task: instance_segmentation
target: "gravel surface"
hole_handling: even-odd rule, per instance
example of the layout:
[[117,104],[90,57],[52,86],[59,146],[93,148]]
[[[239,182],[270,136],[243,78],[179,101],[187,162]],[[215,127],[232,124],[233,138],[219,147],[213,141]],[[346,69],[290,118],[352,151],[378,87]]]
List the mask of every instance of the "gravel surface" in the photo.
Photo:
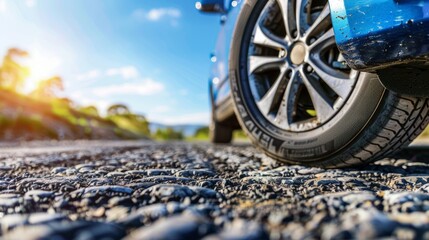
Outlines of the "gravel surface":
[[359,169],[328,170],[295,166],[284,166],[268,158],[247,144],[232,146],[214,146],[207,144],[159,144],[147,142],[64,142],[57,144],[35,144],[3,147],[0,152],[0,233],[4,239],[167,239],[344,239],[356,238],[365,239],[381,238],[416,239],[429,238],[429,150],[423,147],[405,151],[393,159],[385,159]]

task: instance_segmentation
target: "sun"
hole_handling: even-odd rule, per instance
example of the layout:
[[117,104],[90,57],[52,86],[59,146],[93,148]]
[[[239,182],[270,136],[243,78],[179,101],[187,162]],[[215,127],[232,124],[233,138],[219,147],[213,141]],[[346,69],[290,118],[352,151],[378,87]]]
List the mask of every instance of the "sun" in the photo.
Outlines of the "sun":
[[57,57],[45,53],[41,55],[39,51],[34,51],[34,53],[30,52],[30,56],[27,61],[26,65],[29,69],[30,72],[25,84],[25,92],[29,92],[35,89],[41,81],[42,81],[58,74],[57,71],[61,64],[61,60]]

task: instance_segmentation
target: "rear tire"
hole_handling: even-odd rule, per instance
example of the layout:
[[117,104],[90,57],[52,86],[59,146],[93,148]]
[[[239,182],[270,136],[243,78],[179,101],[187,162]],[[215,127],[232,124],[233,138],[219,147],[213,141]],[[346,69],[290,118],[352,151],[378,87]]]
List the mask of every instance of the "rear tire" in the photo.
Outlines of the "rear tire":
[[223,125],[220,123],[214,120],[213,119],[209,128],[210,132],[210,139],[212,143],[219,144],[226,144],[231,142],[232,140],[233,133],[233,129],[230,127]]
[[[353,72],[349,71],[350,77],[330,85],[337,75],[346,76],[345,71],[327,68],[326,72],[316,71],[314,67],[310,69],[312,53],[305,57],[300,56],[301,52],[311,51],[313,48],[305,46],[307,40],[298,33],[297,40],[281,42],[282,37],[263,34],[283,25],[292,24],[293,20],[281,21],[283,12],[270,13],[291,0],[268,1],[264,0],[247,0],[240,12],[233,38],[230,56],[230,79],[236,114],[240,124],[253,143],[271,157],[287,163],[321,167],[343,167],[367,163],[392,154],[408,144],[422,132],[429,122],[429,99],[402,96],[389,91],[384,88],[375,74]],[[279,52],[278,56],[280,60],[270,62],[270,65],[255,60],[251,62],[251,58],[255,59],[265,52],[264,48],[270,48],[263,57],[275,59],[277,55],[273,50]],[[320,32],[315,38],[322,39],[329,30],[330,18],[323,18],[323,27],[317,28]],[[290,76],[274,77],[277,73],[282,74],[282,68],[275,69],[283,59],[286,63],[284,69],[290,69]],[[332,110],[318,106],[320,99],[326,99],[326,95],[332,98]],[[276,24],[261,32],[256,26],[265,15],[264,24]],[[326,13],[326,7],[318,6],[312,11],[312,18],[319,18],[314,15]],[[332,35],[325,43],[317,43],[327,47],[332,43],[335,51],[335,42]],[[338,93],[342,84],[348,85],[349,92]],[[338,67],[341,57],[334,54],[328,59],[337,59],[334,65]],[[296,84],[294,94],[286,94],[291,84]],[[284,39],[292,39],[288,35],[288,30],[284,31],[276,31],[287,35]],[[308,89],[300,100],[301,94],[297,89]],[[256,81],[267,81],[263,84],[253,85]],[[324,54],[332,50],[322,50],[320,54]],[[322,61],[323,56],[313,61]],[[267,106],[265,99],[271,99]],[[266,98],[274,92],[274,97]],[[295,18],[295,11],[290,11]],[[296,0],[302,2],[307,0]],[[304,19],[301,24],[305,24]]]

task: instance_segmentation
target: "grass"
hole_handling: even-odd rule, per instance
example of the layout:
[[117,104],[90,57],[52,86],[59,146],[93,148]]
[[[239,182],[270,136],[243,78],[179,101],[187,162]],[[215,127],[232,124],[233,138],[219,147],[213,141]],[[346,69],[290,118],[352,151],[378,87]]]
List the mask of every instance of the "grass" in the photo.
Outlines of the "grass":
[[[209,133],[207,132],[197,132],[194,136],[188,137],[184,140],[191,142],[206,142],[210,141]],[[246,135],[243,130],[235,130],[233,133],[233,140],[236,141],[248,141],[248,137]]]

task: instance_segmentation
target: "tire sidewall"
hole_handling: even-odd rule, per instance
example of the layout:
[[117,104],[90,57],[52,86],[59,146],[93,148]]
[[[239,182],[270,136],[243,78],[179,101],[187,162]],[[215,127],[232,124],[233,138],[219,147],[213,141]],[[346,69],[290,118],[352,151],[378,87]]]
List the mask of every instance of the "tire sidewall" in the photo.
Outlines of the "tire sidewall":
[[250,33],[246,31],[253,31],[253,27],[247,27],[248,22],[256,17],[253,12],[256,4],[264,4],[268,1],[248,0],[243,5],[237,19],[231,47],[229,62],[231,91],[233,96],[235,111],[240,124],[254,144],[261,148],[269,155],[275,158],[291,162],[309,162],[320,161],[334,154],[342,149],[358,135],[365,127],[376,111],[383,97],[385,89],[380,83],[376,75],[367,73],[360,73],[354,89],[349,98],[336,115],[329,121],[323,125],[311,131],[295,133],[279,129],[258,113],[249,101],[245,101],[243,96],[249,95],[245,85],[241,83],[247,79],[246,67],[239,62],[243,51],[247,51],[245,44],[244,37]]

